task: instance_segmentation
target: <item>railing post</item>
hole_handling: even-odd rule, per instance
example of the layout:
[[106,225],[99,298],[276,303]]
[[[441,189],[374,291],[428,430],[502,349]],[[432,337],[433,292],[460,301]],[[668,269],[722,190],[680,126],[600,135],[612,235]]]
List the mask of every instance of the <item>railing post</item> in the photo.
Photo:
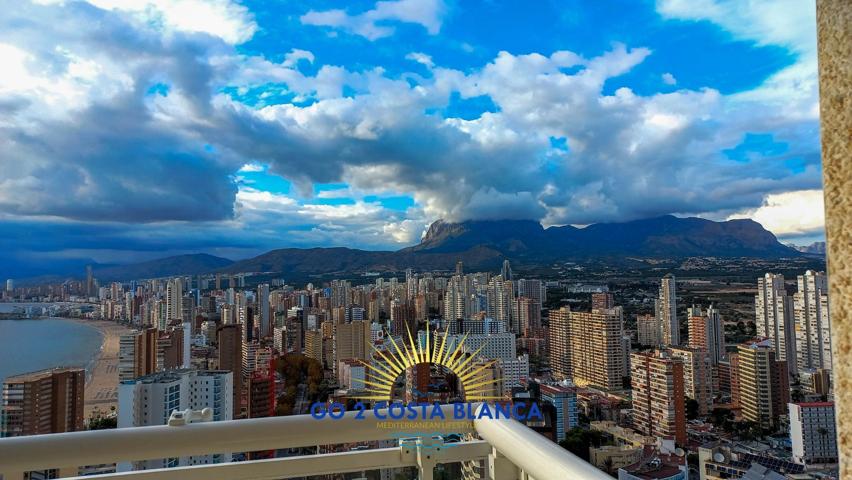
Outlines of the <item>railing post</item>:
[[492,447],[492,452],[488,458],[488,480],[520,480],[519,468],[497,450],[498,449]]
[[417,441],[417,459],[419,471],[419,480],[433,480],[435,466],[437,465],[437,461],[435,457],[436,449],[435,451],[436,441],[430,436],[426,436],[424,437],[419,437]]

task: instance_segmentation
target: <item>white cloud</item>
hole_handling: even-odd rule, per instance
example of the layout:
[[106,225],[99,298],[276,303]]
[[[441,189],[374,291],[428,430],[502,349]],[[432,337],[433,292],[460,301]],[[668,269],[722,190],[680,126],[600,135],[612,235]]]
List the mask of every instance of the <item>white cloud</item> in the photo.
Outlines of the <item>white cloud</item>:
[[718,25],[738,39],[752,41],[761,46],[772,45],[784,47],[797,55],[796,63],[772,74],[760,87],[732,96],[743,111],[770,106],[786,109],[784,116],[794,119],[818,119],[818,96],[816,46],[816,9],[814,0],[751,0],[747,2],[736,0],[657,0],[657,10],[664,18],[691,21],[708,21]]
[[231,44],[239,44],[251,39],[257,29],[253,16],[247,7],[230,0],[87,0],[92,4],[103,9],[130,12],[147,25],[160,25],[166,30],[204,33],[218,37]]
[[822,190],[802,190],[768,195],[762,206],[744,211],[730,216],[729,219],[738,218],[748,218],[753,219],[778,236],[787,237],[823,233],[825,221],[824,212],[824,198]]
[[301,60],[307,60],[310,64],[314,62],[315,58],[313,53],[309,51],[300,49],[293,49],[285,55],[285,59],[283,63],[283,67],[292,67],[296,65]]
[[385,24],[389,21],[418,24],[423,26],[431,36],[439,33],[447,8],[443,0],[384,0],[376,2],[374,8],[360,14],[352,15],[341,9],[322,11],[311,10],[300,18],[303,24],[330,27],[339,29],[374,40],[390,36],[395,32],[395,28]]
[[261,172],[266,170],[265,166],[258,163],[247,163],[240,168],[237,172]]
[[316,197],[323,199],[331,199],[352,198],[354,194],[350,188],[337,188],[339,189],[323,190],[317,193]]
[[816,53],[815,2],[811,0],[752,0],[745,2],[738,0],[657,0],[657,11],[666,18],[697,21],[705,20],[718,24],[738,38],[754,41],[760,45],[780,45],[795,51],[805,53]]
[[664,84],[669,85],[675,85],[677,82],[676,78],[670,73],[667,72],[662,74],[661,78]]
[[403,245],[410,245],[418,242],[425,232],[426,224],[421,220],[406,219],[402,221],[386,223],[383,227],[383,233],[389,236],[396,243]]
[[419,52],[412,52],[407,54],[405,58],[421,64],[429,68],[434,67],[434,63],[432,59],[429,55]]

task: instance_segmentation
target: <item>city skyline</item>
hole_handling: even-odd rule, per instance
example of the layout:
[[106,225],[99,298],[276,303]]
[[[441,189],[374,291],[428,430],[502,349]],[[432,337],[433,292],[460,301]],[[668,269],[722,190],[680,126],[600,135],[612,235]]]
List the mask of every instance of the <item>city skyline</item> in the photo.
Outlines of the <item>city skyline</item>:
[[523,5],[409,0],[347,4],[268,6],[260,2],[174,0],[131,3],[95,0],[88,2],[42,1],[6,9],[0,17],[0,57],[9,68],[0,85],[8,128],[4,128],[0,202],[0,246],[10,254],[3,265],[44,264],[78,258],[113,264],[199,251],[240,259],[272,248],[339,245],[392,250],[416,243],[427,224],[435,220],[526,218],[553,225],[622,221],[670,213],[721,219],[744,216],[758,220],[785,241],[805,243],[822,238],[814,20],[811,2],[753,3],[733,17],[731,1],[638,3],[614,13],[605,5],[543,3],[533,10]]

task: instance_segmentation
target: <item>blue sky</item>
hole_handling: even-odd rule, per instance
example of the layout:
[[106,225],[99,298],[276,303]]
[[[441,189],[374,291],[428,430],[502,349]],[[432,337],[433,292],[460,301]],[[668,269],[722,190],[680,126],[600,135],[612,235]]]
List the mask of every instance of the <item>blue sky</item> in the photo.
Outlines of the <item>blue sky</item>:
[[818,130],[814,4],[809,1],[662,0],[652,1],[476,1],[422,0],[273,2],[225,0],[40,0],[33,3],[0,0],[0,57],[6,73],[0,81],[0,247],[9,254],[0,266],[12,277],[26,272],[27,266],[79,261],[119,263],[199,250],[238,259],[277,247],[339,245],[371,249],[397,249],[416,242],[433,220],[525,218],[552,225],[621,221],[672,213],[717,219],[754,218],[785,240],[806,243],[823,237]]

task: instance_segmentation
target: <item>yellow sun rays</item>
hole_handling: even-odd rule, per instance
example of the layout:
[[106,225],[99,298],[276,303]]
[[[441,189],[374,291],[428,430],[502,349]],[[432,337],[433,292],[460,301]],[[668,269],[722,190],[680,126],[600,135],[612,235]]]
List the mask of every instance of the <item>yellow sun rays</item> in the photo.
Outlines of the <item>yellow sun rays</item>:
[[425,346],[414,340],[410,330],[407,331],[408,343],[403,339],[399,344],[389,334],[390,346],[382,351],[371,345],[375,353],[382,360],[378,362],[361,362],[365,367],[365,384],[368,394],[357,397],[364,400],[391,401],[395,381],[409,368],[423,364],[438,365],[446,368],[457,376],[462,385],[465,401],[479,401],[502,398],[494,395],[494,388],[501,380],[492,375],[492,368],[497,361],[477,362],[473,361],[486,345],[485,343],[469,356],[465,356],[463,347],[469,335],[464,335],[457,344],[449,347],[446,333],[432,340],[432,332],[427,327]]

